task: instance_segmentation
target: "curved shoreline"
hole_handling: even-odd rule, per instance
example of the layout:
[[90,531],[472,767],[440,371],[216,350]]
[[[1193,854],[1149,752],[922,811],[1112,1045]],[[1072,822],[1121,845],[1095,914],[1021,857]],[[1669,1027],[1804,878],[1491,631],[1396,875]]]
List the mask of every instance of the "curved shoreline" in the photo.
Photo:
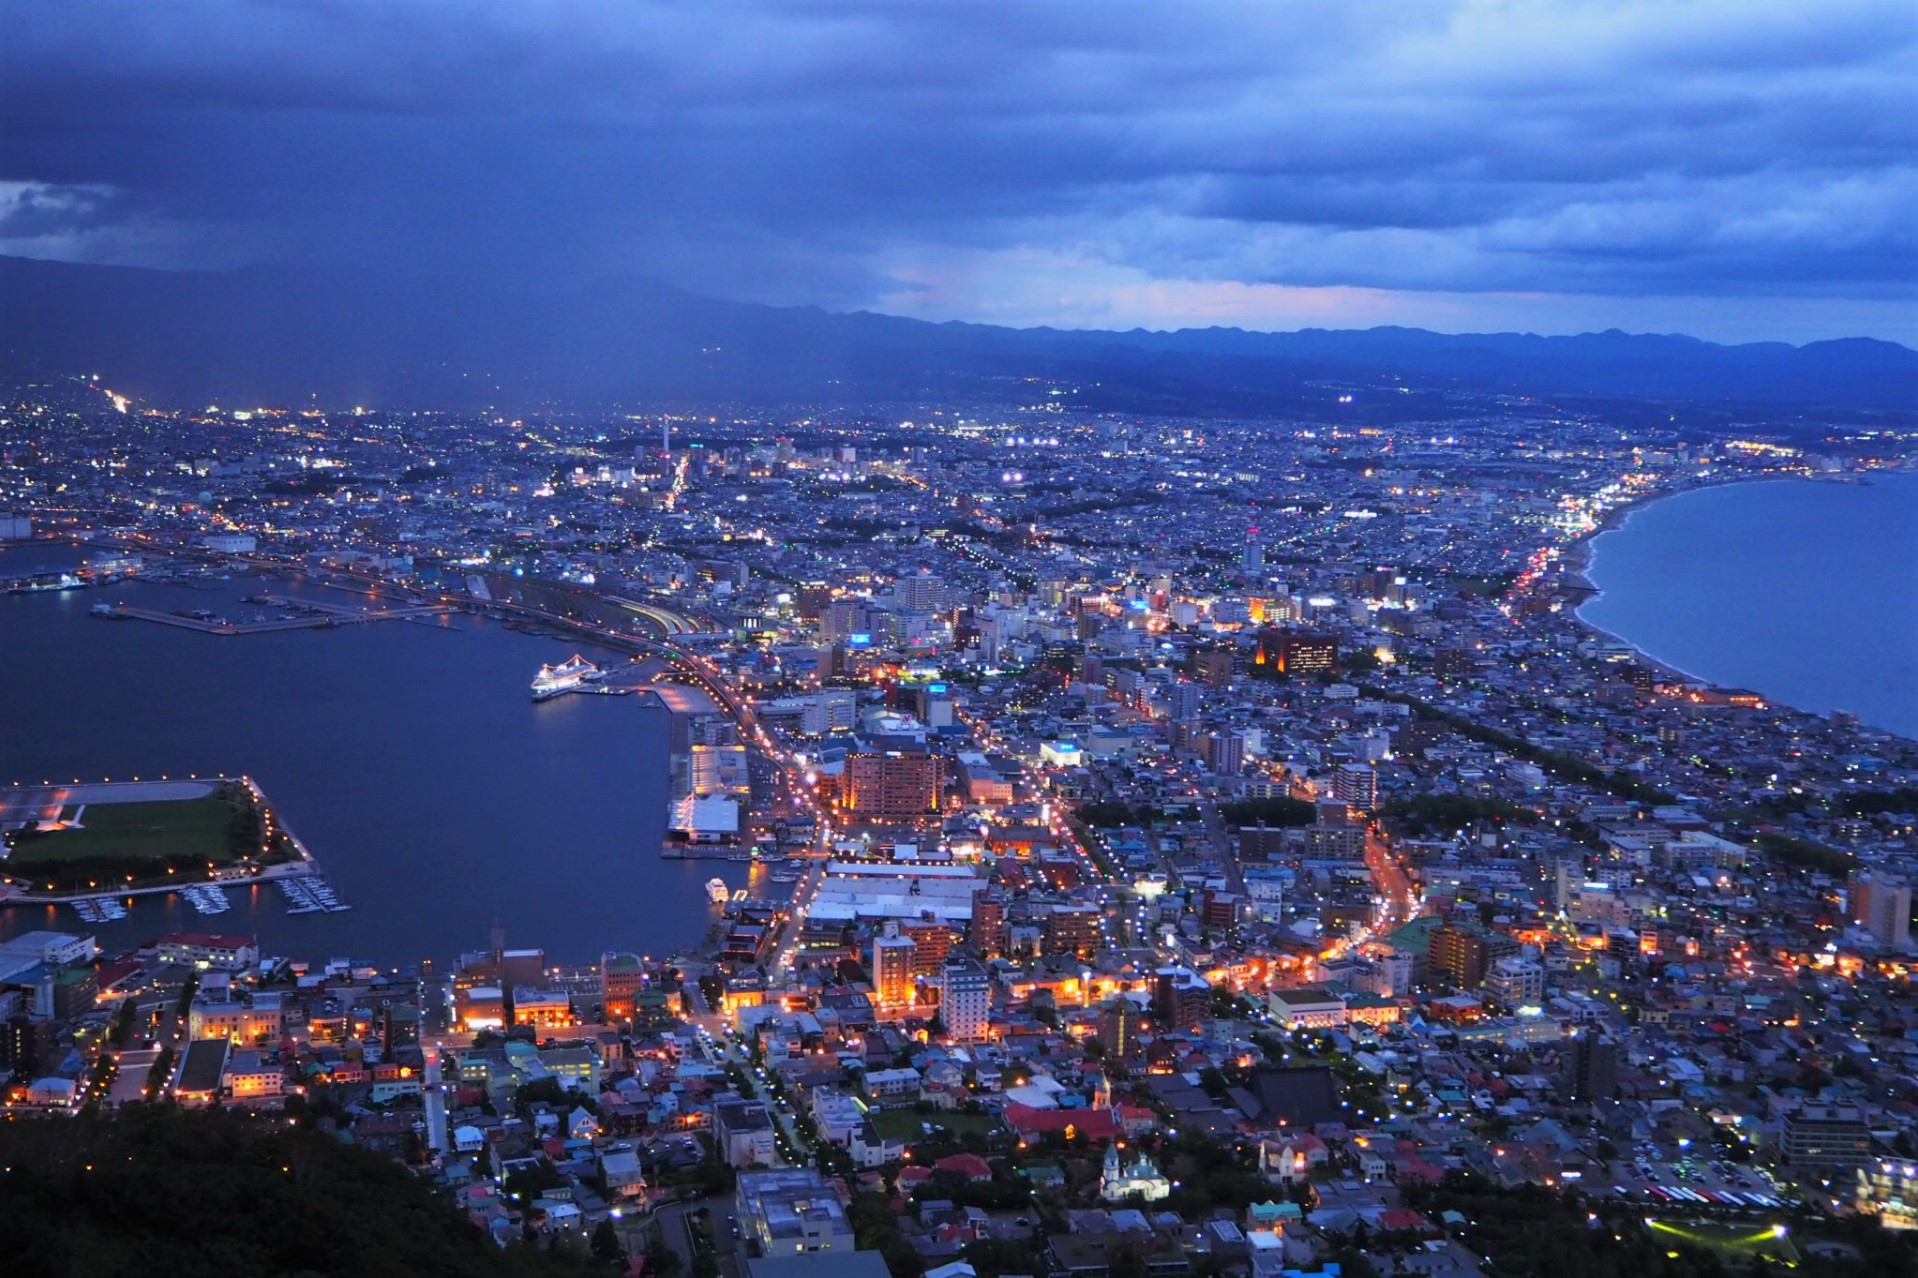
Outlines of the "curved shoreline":
[[[1570,610],[1575,621],[1589,633],[1628,648],[1637,661],[1664,676],[1711,689],[1732,686],[1688,670],[1649,651],[1645,646],[1586,617],[1583,609],[1606,593],[1588,575],[1596,557],[1595,541],[1605,533],[1622,530],[1635,515],[1665,501],[1694,493],[1745,486],[1799,483],[1867,482],[1873,474],[1918,476],[1918,460],[1896,467],[1881,467],[1826,476],[1796,475],[1742,477],[1661,491],[1607,511],[1598,525],[1580,536],[1563,552],[1562,583],[1582,592],[1583,596]],[[1762,689],[1754,689],[1772,705],[1814,718],[1825,718],[1829,712],[1813,710],[1777,698]],[[1896,729],[1868,722],[1862,713],[1852,710],[1868,728],[1904,740],[1918,740],[1918,735],[1909,735]]]

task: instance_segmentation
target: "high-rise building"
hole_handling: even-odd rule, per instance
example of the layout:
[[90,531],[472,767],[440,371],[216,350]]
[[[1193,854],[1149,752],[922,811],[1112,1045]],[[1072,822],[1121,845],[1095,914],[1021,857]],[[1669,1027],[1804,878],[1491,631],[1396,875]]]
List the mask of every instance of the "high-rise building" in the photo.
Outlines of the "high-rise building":
[[1007,900],[998,889],[990,889],[976,895],[968,935],[969,948],[979,957],[989,959],[1003,955],[1006,946]]
[[1261,537],[1260,530],[1256,525],[1248,529],[1246,541],[1242,551],[1241,566],[1242,571],[1249,574],[1256,573],[1262,570],[1264,565],[1264,547]]
[[896,584],[895,592],[904,607],[914,611],[934,612],[942,608],[946,600],[946,585],[942,578],[922,572],[899,580]]
[[1099,1010],[1097,1024],[1097,1037],[1106,1059],[1111,1062],[1136,1056],[1142,1048],[1141,1037],[1144,1027],[1144,1015],[1132,998],[1117,996],[1103,1003]]
[[1153,1015],[1156,1022],[1168,1030],[1193,1030],[1211,1019],[1211,987],[1205,979],[1188,969],[1180,967],[1164,967],[1154,973]]
[[1100,950],[1100,910],[1095,904],[1058,904],[1051,907],[1044,921],[1046,951],[1051,954],[1090,955]]
[[1207,769],[1216,775],[1235,775],[1243,770],[1245,746],[1244,738],[1237,733],[1227,732],[1214,732],[1205,737]]
[[1284,629],[1268,629],[1260,633],[1255,661],[1260,665],[1270,667],[1278,673],[1289,675],[1328,673],[1336,674],[1338,670],[1337,638],[1316,631]]
[[1447,923],[1432,932],[1428,952],[1428,969],[1433,978],[1443,980],[1460,989],[1475,989],[1483,984],[1489,964],[1488,949],[1483,935]]
[[1378,790],[1376,767],[1370,764],[1358,763],[1343,763],[1338,766],[1334,775],[1334,796],[1355,810],[1369,812],[1377,806]]
[[1881,870],[1855,871],[1849,881],[1851,919],[1864,927],[1880,945],[1894,949],[1903,948],[1909,941],[1912,893],[1909,881]]
[[1586,1031],[1569,1042],[1564,1055],[1562,1085],[1567,1101],[1588,1102],[1611,1100],[1615,1094],[1618,1053],[1618,1046],[1611,1038]]
[[872,973],[875,1003],[880,1011],[897,1011],[911,1006],[916,992],[915,942],[908,936],[902,935],[897,921],[888,921],[873,942]]
[[601,954],[600,971],[602,1017],[609,1025],[632,1021],[635,1015],[635,996],[645,987],[644,970],[638,956],[627,952],[608,952]]
[[869,819],[912,819],[938,815],[943,777],[941,757],[925,752],[890,751],[848,755],[842,781],[842,806],[850,817]]
[[936,919],[909,919],[902,922],[901,932],[912,939],[915,945],[915,971],[918,976],[937,978],[960,937],[960,929],[950,922]]
[[1228,687],[1231,681],[1233,660],[1231,651],[1227,649],[1206,649],[1194,653],[1192,657],[1192,671],[1195,678],[1214,688]]
[[951,1038],[964,1043],[986,1038],[991,1004],[991,978],[984,966],[975,960],[961,957],[947,960],[943,966],[940,979],[941,990],[940,1015]]
[[832,594],[830,586],[822,582],[810,582],[802,585],[795,594],[794,609],[800,619],[809,622],[818,622],[830,605]]
[[1189,681],[1181,680],[1171,685],[1167,693],[1169,716],[1175,722],[1189,722],[1198,718],[1201,707],[1201,692],[1198,684]]

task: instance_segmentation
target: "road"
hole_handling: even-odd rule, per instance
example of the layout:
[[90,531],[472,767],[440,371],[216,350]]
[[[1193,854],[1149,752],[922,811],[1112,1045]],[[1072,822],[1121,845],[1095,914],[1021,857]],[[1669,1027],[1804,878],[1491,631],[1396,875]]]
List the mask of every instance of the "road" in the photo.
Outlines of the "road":
[[1375,822],[1367,826],[1364,857],[1376,886],[1381,903],[1379,921],[1375,931],[1381,934],[1416,917],[1419,903],[1415,883],[1403,863],[1394,853]]
[[430,1046],[424,1050],[425,1064],[423,1098],[427,1128],[428,1146],[436,1158],[445,1156],[450,1150],[440,1050]]
[[814,1158],[813,1148],[798,1133],[790,1109],[774,1096],[762,1080],[762,1071],[754,1065],[737,1041],[714,1039],[703,1027],[695,1027],[702,1050],[710,1062],[720,1067],[737,1066],[745,1078],[749,1097],[763,1103],[790,1149],[798,1153],[798,1165],[810,1165]]

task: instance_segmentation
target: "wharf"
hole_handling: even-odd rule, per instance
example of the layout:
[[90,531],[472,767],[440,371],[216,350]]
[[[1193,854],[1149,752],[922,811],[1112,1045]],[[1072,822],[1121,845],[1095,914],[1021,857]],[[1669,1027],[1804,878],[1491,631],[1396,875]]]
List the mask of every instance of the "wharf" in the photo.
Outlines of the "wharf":
[[116,605],[101,615],[149,621],[220,636],[284,632],[389,620],[410,620],[444,615],[455,610],[445,605],[424,605],[371,611],[307,604],[301,604],[311,615],[257,622],[233,622],[224,618],[203,618],[129,605]]

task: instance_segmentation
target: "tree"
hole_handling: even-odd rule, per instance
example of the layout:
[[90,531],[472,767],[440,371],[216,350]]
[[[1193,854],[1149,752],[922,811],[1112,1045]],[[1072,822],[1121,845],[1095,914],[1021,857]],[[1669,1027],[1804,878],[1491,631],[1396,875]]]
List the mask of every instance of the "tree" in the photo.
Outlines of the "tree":
[[1220,812],[1227,824],[1239,826],[1263,825],[1279,827],[1311,825],[1316,818],[1316,810],[1311,803],[1285,796],[1276,796],[1271,798],[1253,799],[1221,805]]
[[616,1229],[611,1220],[607,1219],[600,1222],[594,1231],[591,1240],[591,1253],[595,1258],[615,1265],[624,1258],[624,1252]]

